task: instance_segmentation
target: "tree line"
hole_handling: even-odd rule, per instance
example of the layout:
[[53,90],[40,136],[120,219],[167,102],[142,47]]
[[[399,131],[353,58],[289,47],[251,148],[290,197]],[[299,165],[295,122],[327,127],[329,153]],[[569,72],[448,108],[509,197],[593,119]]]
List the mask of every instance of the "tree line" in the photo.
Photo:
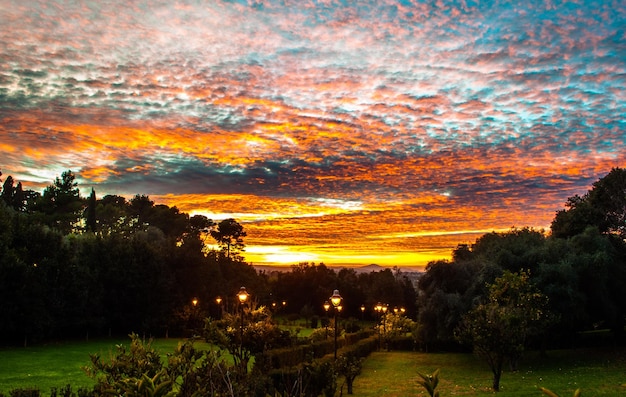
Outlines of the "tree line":
[[202,215],[190,216],[174,207],[155,203],[147,196],[138,194],[130,199],[113,194],[98,198],[93,188],[87,198],[81,195],[75,176],[71,171],[65,171],[40,193],[25,189],[10,176],[6,176],[0,191],[0,327],[0,341],[12,344],[55,338],[83,337],[103,335],[127,335],[131,332],[153,336],[184,335],[193,318],[216,317],[233,307],[236,292],[245,285],[258,305],[271,307],[286,314],[293,313],[308,316],[324,316],[322,304],[338,287],[346,301],[345,315],[355,317],[369,315],[361,310],[361,305],[373,306],[377,300],[405,307],[415,316],[415,290],[410,280],[397,269],[362,275],[346,268],[336,272],[322,264],[303,263],[293,266],[290,272],[269,273],[258,272],[244,260],[246,231],[234,218],[215,222]]
[[[351,269],[334,270],[322,264],[300,263],[286,272],[258,272],[244,260],[246,232],[234,218],[216,222],[200,215],[190,216],[174,207],[154,203],[148,196],[137,195],[129,200],[111,194],[98,199],[93,189],[87,198],[81,196],[73,173],[67,170],[41,193],[25,190],[8,175],[0,192],[0,327],[0,338],[11,343],[55,337],[137,333],[181,335],[188,326],[191,316],[216,317],[233,306],[239,286],[246,286],[256,303],[286,313],[296,313],[307,317],[325,314],[321,304],[338,288],[344,298],[345,317],[377,319],[372,309],[379,302],[406,309],[406,315],[417,320],[416,339],[424,350],[456,346],[468,336],[467,326],[481,316],[491,315],[506,306],[520,306],[520,302],[532,302],[541,309],[542,325],[522,317],[538,316],[537,310],[509,311],[508,316],[528,328],[520,344],[550,347],[575,343],[580,331],[604,328],[612,330],[616,341],[623,341],[626,293],[626,169],[614,168],[584,195],[569,198],[553,220],[549,232],[518,227],[504,233],[487,233],[470,245],[462,244],[453,249],[451,260],[430,261],[416,286],[399,268],[360,274]],[[191,299],[196,298],[199,306],[192,308]]]
[[[459,332],[480,314],[486,322],[493,320],[494,311],[510,308],[499,317],[511,319],[513,308],[526,306],[532,309],[509,325],[518,336],[527,328],[535,326],[527,320],[540,315],[544,321],[539,332],[535,332],[535,337],[519,343],[539,347],[556,347],[578,343],[581,331],[604,329],[612,330],[613,342],[623,343],[626,305],[626,169],[614,168],[606,176],[595,182],[586,194],[569,198],[564,209],[558,211],[552,221],[549,233],[528,228],[512,229],[505,233],[487,233],[470,245],[460,245],[453,251],[451,260],[440,260],[429,263],[418,285],[418,298],[420,339],[425,346],[455,345],[459,340]],[[509,294],[520,281],[524,283],[525,293],[512,298]],[[502,338],[512,340],[512,336]]]

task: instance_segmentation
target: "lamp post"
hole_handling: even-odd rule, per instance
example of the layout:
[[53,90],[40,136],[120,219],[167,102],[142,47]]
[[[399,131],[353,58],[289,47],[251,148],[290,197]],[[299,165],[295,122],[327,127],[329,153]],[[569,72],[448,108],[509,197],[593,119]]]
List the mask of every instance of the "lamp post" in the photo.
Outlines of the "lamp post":
[[[383,306],[379,301],[374,308],[374,309],[379,317],[380,318],[382,318],[381,312],[382,314],[382,308]],[[379,324],[377,331],[378,329],[378,333],[379,341],[378,348],[380,351],[381,347],[381,335],[380,326]]]
[[365,305],[361,305],[360,309],[361,311],[362,322],[363,320],[364,322],[364,318],[365,308],[366,310]]
[[333,291],[333,295],[329,298],[335,310],[334,311],[334,359],[337,360],[337,341],[338,329],[337,314],[341,309],[342,298],[337,289]]
[[383,333],[387,350],[389,351],[389,346],[388,339],[386,333],[386,313],[388,309],[388,304],[383,304],[381,309],[382,311],[383,332]]
[[221,319],[222,315],[222,308],[221,304],[222,302],[222,298],[219,296],[217,296],[215,300],[216,303],[218,307],[218,318]]
[[242,286],[238,292],[237,297],[240,303],[241,314],[240,337],[240,359],[243,367],[243,343],[244,321],[244,305],[248,299],[249,295],[245,287]]
[[190,316],[190,320],[191,336],[195,336],[195,333],[198,320],[198,305],[199,301],[197,297],[193,297],[191,302],[192,304]]
[[330,308],[331,304],[327,301],[325,301],[323,305],[324,309],[326,313],[325,326],[325,339],[327,339],[328,335],[328,321],[329,323],[328,316],[328,312]]

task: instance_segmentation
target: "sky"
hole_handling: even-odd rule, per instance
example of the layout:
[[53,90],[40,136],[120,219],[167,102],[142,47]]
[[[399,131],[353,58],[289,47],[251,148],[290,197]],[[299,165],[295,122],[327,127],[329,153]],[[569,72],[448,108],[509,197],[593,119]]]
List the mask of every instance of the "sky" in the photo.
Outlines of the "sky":
[[250,263],[291,265],[304,261],[332,265],[424,266],[430,261],[449,258],[457,244],[470,244],[483,234],[525,227],[549,230],[550,222],[571,196],[584,193],[614,167],[626,166],[626,3],[619,1],[579,1],[261,0],[166,0],[144,1],[112,0],[0,0],[0,172],[39,192],[68,169],[75,173],[83,197],[94,188],[97,196],[147,194],[153,201],[216,220],[233,217],[247,230],[245,259]]

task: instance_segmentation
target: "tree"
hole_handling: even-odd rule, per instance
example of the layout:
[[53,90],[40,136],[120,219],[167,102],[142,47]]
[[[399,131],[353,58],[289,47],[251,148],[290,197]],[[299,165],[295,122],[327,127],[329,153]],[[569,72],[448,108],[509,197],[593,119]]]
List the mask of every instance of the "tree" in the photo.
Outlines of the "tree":
[[115,195],[105,195],[103,198],[97,201],[96,210],[96,222],[100,232],[103,235],[109,235],[116,233],[121,235],[124,234],[129,233],[132,228],[132,222],[130,214],[130,206],[124,197]]
[[477,354],[485,358],[493,373],[493,391],[499,391],[502,371],[505,360],[509,358],[515,366],[530,337],[541,333],[548,325],[549,314],[547,308],[547,298],[530,283],[529,273],[524,271],[517,273],[506,271],[489,288],[488,301],[480,304],[466,314],[456,331],[457,338],[461,341],[470,343]]
[[242,225],[232,218],[227,218],[218,223],[217,228],[210,232],[211,236],[216,240],[222,251],[229,260],[232,256],[236,256],[245,249],[245,245],[242,239],[248,235],[244,230]]
[[463,314],[469,310],[473,297],[466,297],[474,279],[480,278],[480,273],[470,264],[465,262],[457,263],[444,260],[430,262],[427,266],[425,274],[418,280],[418,300],[419,314],[418,321],[420,325],[418,339],[427,347],[435,343],[448,343],[454,341],[454,329],[458,324]]
[[364,359],[353,355],[341,355],[335,362],[335,368],[338,374],[344,377],[347,388],[347,394],[353,394],[353,383],[356,377],[360,374],[362,370],[362,366]]
[[561,238],[570,237],[581,233],[589,226],[596,226],[600,232],[617,236],[622,240],[626,239],[626,169],[618,168],[613,168],[607,175],[594,183],[591,190],[581,197],[577,195],[569,198],[565,204],[566,209],[558,211],[551,225],[552,235]]
[[86,226],[87,231],[96,232],[97,221],[96,220],[96,198],[95,191],[92,187],[92,190],[90,196],[87,202],[87,207],[85,212]]
[[232,356],[236,366],[242,374],[247,372],[250,359],[254,356],[261,354],[267,350],[291,344],[289,331],[282,330],[272,322],[270,311],[264,306],[254,309],[246,310],[242,305],[239,310],[245,310],[245,314],[235,313],[225,313],[221,320],[206,319],[204,332],[206,340],[228,351]]
[[17,211],[23,211],[25,208],[25,194],[24,194],[21,182],[19,182],[14,188],[14,180],[12,176],[8,176],[5,181],[0,192],[0,200],[4,202],[7,206],[7,207],[12,208]]
[[44,191],[39,203],[38,207],[46,216],[47,222],[51,227],[55,227],[65,234],[75,231],[80,216],[83,205],[79,192],[78,185],[72,172],[68,170],[62,173],[61,178],[56,178],[53,185],[49,185]]

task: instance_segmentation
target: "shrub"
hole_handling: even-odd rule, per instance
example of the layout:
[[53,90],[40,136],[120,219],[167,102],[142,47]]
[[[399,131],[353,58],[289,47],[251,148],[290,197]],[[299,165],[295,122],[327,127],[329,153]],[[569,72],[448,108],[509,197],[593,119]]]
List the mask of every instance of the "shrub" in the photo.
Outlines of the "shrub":
[[9,394],[10,397],[40,397],[41,395],[40,390],[37,388],[17,388],[10,391]]
[[311,317],[310,324],[310,328],[315,329],[317,329],[319,324],[319,320],[320,320],[318,316],[315,315]]

